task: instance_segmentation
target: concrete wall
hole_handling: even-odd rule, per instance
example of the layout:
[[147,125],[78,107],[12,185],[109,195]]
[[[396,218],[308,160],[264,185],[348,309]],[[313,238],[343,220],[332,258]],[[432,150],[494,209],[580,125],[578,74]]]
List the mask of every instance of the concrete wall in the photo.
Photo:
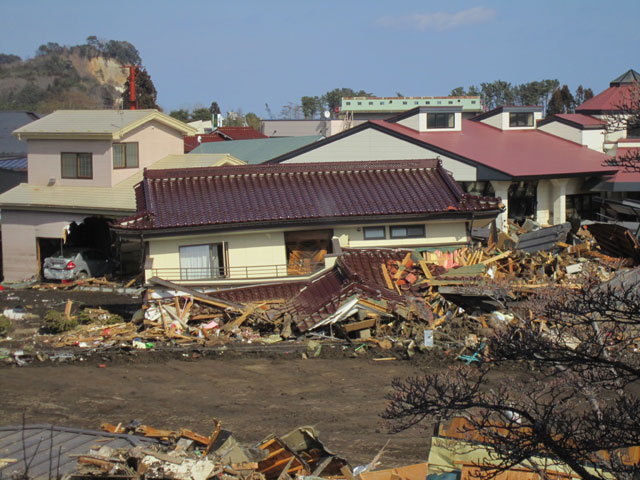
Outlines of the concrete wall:
[[441,158],[445,169],[449,170],[457,181],[475,181],[477,177],[475,167],[445,156],[414,144],[370,128],[319,147],[288,160],[282,163],[308,163],[391,160],[426,159]]
[[[435,128],[429,129],[427,123],[427,118],[428,112],[422,112],[412,116],[401,120],[396,123],[420,132],[443,132],[460,131],[462,127],[462,112],[454,112],[454,128]],[[434,114],[439,112],[430,112]],[[452,113],[450,112],[441,112],[444,113]]]
[[80,223],[87,215],[64,213],[51,213],[7,210],[2,209],[2,247],[4,280],[11,282],[18,282],[31,277],[39,272],[36,237],[53,238],[62,238],[63,228],[73,221]]
[[489,125],[493,126],[502,130],[520,130],[535,129],[538,120],[542,119],[542,112],[533,112],[533,122],[532,126],[518,127],[510,127],[509,116],[509,112],[504,111],[491,116],[481,120],[481,122]]
[[[112,170],[111,153],[111,142],[107,140],[40,140],[30,139],[28,143],[28,183],[35,185],[47,185],[50,178],[56,178],[56,185],[83,186],[93,186],[106,187],[111,186],[111,174]],[[62,152],[87,153],[93,153],[93,179],[61,179],[61,156]]]
[[[391,247],[410,247],[465,244],[468,240],[465,220],[395,223],[395,225],[425,225],[425,238],[389,239],[389,224],[385,225],[388,238],[381,240],[365,240],[363,227],[368,226],[381,226],[368,223],[343,226],[314,227],[304,228],[296,227],[239,233],[231,233],[209,234],[149,239],[149,257],[152,261],[147,263],[148,268],[145,273],[147,278],[156,273],[162,277],[162,269],[172,269],[166,274],[176,276],[180,267],[179,248],[184,246],[227,242],[229,267],[232,280],[244,279],[245,272],[241,267],[268,267],[280,265],[279,272],[286,272],[287,259],[284,236],[284,231],[316,230],[320,228],[333,229],[333,234],[339,238],[342,246],[364,248]],[[264,276],[254,269],[250,277],[257,278]],[[476,226],[482,226],[485,222],[480,221]],[[155,268],[161,270],[154,273]],[[266,269],[262,272],[273,270]]]

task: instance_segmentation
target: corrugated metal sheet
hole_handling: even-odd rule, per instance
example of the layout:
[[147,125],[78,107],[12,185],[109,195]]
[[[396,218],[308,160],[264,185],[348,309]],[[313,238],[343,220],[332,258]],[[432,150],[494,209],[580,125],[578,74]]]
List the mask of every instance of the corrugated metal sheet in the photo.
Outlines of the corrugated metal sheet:
[[28,465],[28,476],[33,479],[56,478],[57,472],[61,475],[70,472],[74,469],[77,460],[74,455],[88,453],[94,445],[105,446],[116,448],[132,447],[142,444],[156,443],[154,440],[142,437],[63,427],[38,424],[40,425],[10,426],[0,427],[0,457],[4,459],[16,459],[16,462],[3,467],[0,462],[0,478],[14,478],[25,473]]
[[23,157],[12,158],[4,159],[0,159],[0,169],[15,170],[26,171],[28,166],[27,156]]

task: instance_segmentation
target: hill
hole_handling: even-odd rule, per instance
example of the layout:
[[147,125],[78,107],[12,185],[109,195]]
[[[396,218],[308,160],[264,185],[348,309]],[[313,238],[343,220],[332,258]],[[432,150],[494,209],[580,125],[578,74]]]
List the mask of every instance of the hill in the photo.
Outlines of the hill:
[[86,44],[73,46],[62,46],[51,42],[40,46],[33,58],[25,60],[13,54],[0,53],[0,110],[30,110],[45,114],[57,109],[111,108],[121,106],[121,97],[127,77],[127,72],[123,65],[139,65],[141,60],[137,50],[130,42],[113,40],[105,41],[98,40],[95,36],[89,36]]

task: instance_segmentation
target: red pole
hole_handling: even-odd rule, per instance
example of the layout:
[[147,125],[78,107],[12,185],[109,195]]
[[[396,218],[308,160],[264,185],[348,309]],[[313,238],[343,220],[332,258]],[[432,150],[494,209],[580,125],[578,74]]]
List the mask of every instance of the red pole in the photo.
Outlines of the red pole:
[[136,67],[134,66],[129,66],[130,73],[130,77],[129,81],[130,85],[130,109],[135,111],[136,107],[135,83],[135,71]]

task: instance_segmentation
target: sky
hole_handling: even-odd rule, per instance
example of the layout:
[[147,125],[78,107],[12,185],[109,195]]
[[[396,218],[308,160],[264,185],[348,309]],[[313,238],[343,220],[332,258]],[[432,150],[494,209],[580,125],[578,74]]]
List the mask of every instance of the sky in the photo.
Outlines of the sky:
[[4,19],[0,35],[0,52],[31,58],[39,46],[50,41],[69,46],[85,43],[90,34],[105,40],[127,40],[137,48],[158,92],[158,103],[165,111],[209,105],[216,100],[223,111],[253,112],[263,118],[267,116],[265,103],[276,117],[284,104],[299,103],[302,96],[320,95],[335,88],[361,89],[379,96],[445,96],[454,88],[501,80],[517,84],[554,77],[574,90],[580,83],[597,93],[607,88],[610,81],[631,68],[640,70],[640,1],[550,0],[523,1],[335,0],[234,0],[108,0],[0,0],[0,18]]

